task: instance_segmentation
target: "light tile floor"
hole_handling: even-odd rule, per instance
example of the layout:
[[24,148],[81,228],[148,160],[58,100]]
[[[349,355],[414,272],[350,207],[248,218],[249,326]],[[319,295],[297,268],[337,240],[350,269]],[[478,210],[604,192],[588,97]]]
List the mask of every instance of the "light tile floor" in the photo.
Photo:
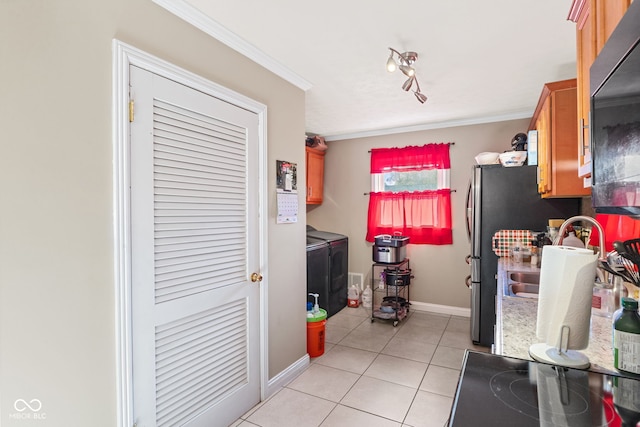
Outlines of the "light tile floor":
[[376,320],[371,323],[370,312],[363,308],[347,308],[328,319],[326,329],[325,354],[311,360],[309,367],[295,379],[265,401],[255,407],[234,423],[232,427],[318,427],[360,426],[373,427],[399,426],[414,427],[441,427],[447,424],[465,350],[469,348],[488,352],[487,348],[473,345],[469,337],[469,318],[413,311],[394,328],[391,321]]

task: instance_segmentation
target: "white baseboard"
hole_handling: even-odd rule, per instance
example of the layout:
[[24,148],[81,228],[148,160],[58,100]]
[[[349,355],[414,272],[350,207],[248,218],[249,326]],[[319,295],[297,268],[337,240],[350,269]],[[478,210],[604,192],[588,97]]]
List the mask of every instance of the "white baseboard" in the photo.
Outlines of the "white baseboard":
[[310,364],[310,358],[308,354],[306,354],[288,367],[269,380],[266,391],[266,396],[263,396],[262,400],[266,400],[281,388],[285,386],[303,372]]
[[428,303],[419,302],[411,301],[411,310],[426,312],[430,312],[434,313],[451,315],[465,317],[470,317],[471,315],[470,308],[465,308],[450,306]]

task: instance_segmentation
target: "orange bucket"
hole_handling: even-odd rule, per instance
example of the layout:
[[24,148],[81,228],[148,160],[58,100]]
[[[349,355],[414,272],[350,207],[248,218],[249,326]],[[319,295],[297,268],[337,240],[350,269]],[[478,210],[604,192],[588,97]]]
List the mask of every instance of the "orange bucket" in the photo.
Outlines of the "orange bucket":
[[320,312],[313,317],[307,317],[307,351],[310,357],[320,357],[324,352],[325,340],[326,320],[327,314],[324,309],[320,309]]

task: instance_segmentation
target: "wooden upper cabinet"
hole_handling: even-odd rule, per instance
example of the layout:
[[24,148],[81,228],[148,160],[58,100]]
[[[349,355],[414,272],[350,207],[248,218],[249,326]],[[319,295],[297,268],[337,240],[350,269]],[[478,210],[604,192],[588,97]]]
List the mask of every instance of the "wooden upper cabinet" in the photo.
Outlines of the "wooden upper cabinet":
[[577,24],[576,29],[577,64],[577,104],[578,154],[578,176],[585,178],[582,184],[586,187],[590,187],[591,165],[590,138],[589,129],[590,96],[589,89],[590,67],[598,54],[630,5],[631,0],[574,0],[571,7],[568,18]]
[[596,37],[597,53],[599,53],[625,13],[630,6],[631,0],[591,0],[596,5],[595,14],[596,30],[597,28]]
[[543,194],[551,192],[551,175],[550,171],[551,161],[550,144],[551,132],[550,128],[551,118],[551,98],[549,95],[543,102],[535,122],[535,128],[538,133],[538,193]]
[[323,200],[324,164],[325,151],[314,149],[309,147],[305,147],[306,151],[306,204],[321,204]]
[[578,153],[576,121],[577,117],[577,96],[576,79],[572,79],[545,84],[533,117],[529,126],[529,130],[538,130],[538,190],[543,198],[565,197],[582,197],[590,194],[590,189],[583,186],[582,178],[578,177],[577,171],[578,167],[576,160]]

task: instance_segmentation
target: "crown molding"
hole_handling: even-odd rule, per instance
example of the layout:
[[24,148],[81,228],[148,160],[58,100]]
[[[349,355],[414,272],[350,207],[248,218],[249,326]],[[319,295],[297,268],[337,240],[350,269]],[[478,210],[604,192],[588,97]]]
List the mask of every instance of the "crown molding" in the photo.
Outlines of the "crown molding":
[[532,115],[530,110],[524,110],[509,114],[478,117],[478,118],[454,120],[434,123],[421,124],[359,132],[330,135],[324,135],[325,141],[335,141],[388,135],[438,129],[492,123],[526,118],[530,119]]
[[236,51],[280,77],[304,91],[311,89],[311,83],[289,69],[234,33],[183,0],[151,0],[155,3],[169,12],[180,18]]

